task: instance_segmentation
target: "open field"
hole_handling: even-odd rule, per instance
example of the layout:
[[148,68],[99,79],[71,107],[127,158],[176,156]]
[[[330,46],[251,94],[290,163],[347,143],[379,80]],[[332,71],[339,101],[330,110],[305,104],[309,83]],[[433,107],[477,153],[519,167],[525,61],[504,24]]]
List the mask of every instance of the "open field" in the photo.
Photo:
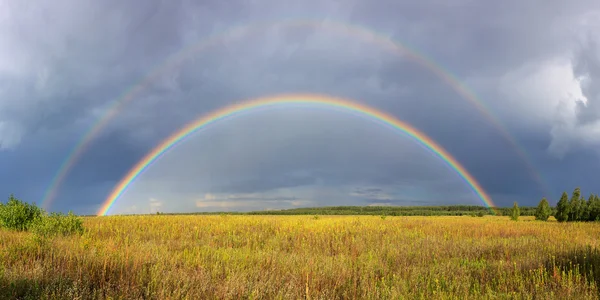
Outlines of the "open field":
[[476,298],[597,299],[600,279],[600,223],[580,223],[537,222],[530,217],[521,217],[517,223],[506,217],[416,217],[340,216],[161,216],[91,217],[85,219],[86,233],[82,236],[59,237],[49,240],[40,239],[29,233],[0,231],[0,298],[121,299],[180,299],[245,298],[260,299],[415,298]]

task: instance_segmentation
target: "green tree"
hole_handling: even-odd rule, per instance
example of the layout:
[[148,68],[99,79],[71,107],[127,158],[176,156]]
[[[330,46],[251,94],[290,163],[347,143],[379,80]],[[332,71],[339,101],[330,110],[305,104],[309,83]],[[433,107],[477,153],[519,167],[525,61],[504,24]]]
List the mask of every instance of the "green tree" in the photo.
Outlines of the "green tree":
[[590,220],[591,216],[591,206],[592,204],[594,199],[594,195],[592,194],[591,193],[587,201],[586,199],[582,198],[582,208],[581,217],[582,221],[592,221]]
[[595,221],[599,219],[600,219],[600,197],[599,199],[598,195],[594,195],[591,202],[589,206],[590,214],[589,220],[591,221]]
[[597,211],[596,218],[593,220],[596,221],[600,220],[600,196],[596,194],[594,198],[594,203],[596,204],[593,206],[597,208]]
[[579,221],[580,207],[580,199],[581,195],[580,188],[578,187],[576,188],[575,188],[573,192],[570,200],[569,205],[570,208],[568,221]]
[[557,207],[555,217],[556,218],[558,222],[564,222],[568,221],[570,213],[570,204],[568,198],[567,192],[563,192],[560,199],[557,204]]
[[539,203],[535,212],[535,218],[536,220],[547,221],[549,217],[551,214],[551,209],[549,204],[545,197],[539,202]]
[[574,199],[572,202],[571,213],[571,217],[568,219],[571,221],[578,222],[576,221],[581,221],[580,217],[581,203],[581,198],[577,199]]
[[517,221],[520,215],[520,210],[518,206],[517,202],[514,202],[513,207],[511,213],[511,217],[510,215],[511,220]]
[[577,207],[576,220],[579,221],[586,221],[588,220],[584,218],[584,215],[586,203],[587,202],[585,198],[582,196],[577,203],[578,204]]

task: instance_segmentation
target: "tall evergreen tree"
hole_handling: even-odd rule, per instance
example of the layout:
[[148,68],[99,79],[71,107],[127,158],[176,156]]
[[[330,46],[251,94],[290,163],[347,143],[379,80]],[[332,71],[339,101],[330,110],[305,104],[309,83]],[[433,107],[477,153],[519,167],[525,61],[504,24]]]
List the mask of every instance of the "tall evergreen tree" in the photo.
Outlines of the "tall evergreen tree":
[[595,195],[591,194],[590,195],[587,201],[584,199],[583,198],[582,213],[582,221],[592,221],[590,220],[591,216],[591,205],[593,204],[594,196]]
[[579,198],[579,206],[577,206],[577,221],[583,222],[587,221],[587,218],[585,216],[585,212],[586,208],[587,200],[585,200],[585,197],[581,196],[581,198]]
[[579,187],[578,187],[573,191],[569,204],[569,208],[570,206],[569,212],[569,216],[568,221],[579,221],[580,203],[581,192]]
[[556,218],[558,222],[567,222],[570,214],[570,208],[568,196],[566,192],[563,192],[560,199],[557,204],[557,209],[555,214],[555,218]]
[[598,195],[594,195],[593,200],[590,206],[590,218],[588,218],[592,221],[595,221],[599,219],[600,219],[600,198]]
[[582,218],[583,207],[585,199],[582,197],[580,197],[579,200],[576,201],[574,220],[577,221],[583,221]]
[[551,214],[551,209],[549,204],[545,197],[539,202],[539,203],[535,212],[535,218],[536,220],[547,221],[547,220]]

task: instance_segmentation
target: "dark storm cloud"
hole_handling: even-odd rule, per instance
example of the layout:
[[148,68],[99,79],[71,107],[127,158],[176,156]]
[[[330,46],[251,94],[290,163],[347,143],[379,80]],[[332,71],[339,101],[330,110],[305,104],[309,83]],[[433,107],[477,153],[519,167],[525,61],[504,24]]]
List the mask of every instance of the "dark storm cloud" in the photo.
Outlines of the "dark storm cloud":
[[33,201],[40,204],[42,195],[47,187],[47,183],[52,177],[59,163],[59,160],[63,158],[63,152],[58,149],[54,149],[49,147],[42,153],[39,144],[31,145],[31,143],[24,142],[17,150],[4,150],[0,155],[0,200],[4,201],[9,194],[13,193],[27,201]]
[[[245,99],[282,93],[313,92],[351,98],[393,114],[432,137],[462,163],[493,197],[495,202],[508,205],[515,199],[532,205],[542,194],[519,156],[492,123],[444,81],[413,61],[351,37],[342,37],[319,28],[294,29],[281,26],[239,38],[226,38],[174,65],[165,66],[168,57],[230,27],[268,19],[329,19],[359,24],[408,44],[436,61],[460,82],[466,82],[500,120],[556,192],[564,185],[580,183],[590,189],[600,189],[590,178],[600,164],[596,154],[600,136],[597,44],[600,40],[593,13],[599,9],[598,1],[580,1],[568,5],[561,1],[483,3],[474,1],[422,3],[390,1],[228,2],[217,1],[133,2],[62,1],[25,6],[21,1],[4,2],[0,16],[0,191],[13,192],[37,199],[78,140],[107,108],[152,70],[166,68],[114,118],[89,147],[63,185],[57,207],[93,211],[109,190],[146,152],[182,125],[212,110]],[[305,115],[304,123],[314,123],[310,130],[300,130],[301,125],[265,118],[264,126],[281,126],[280,132],[271,132],[275,137],[260,139],[260,134],[229,126],[203,143],[190,141],[190,148],[157,168],[166,172],[150,171],[147,176],[168,192],[170,177],[185,181],[176,187],[183,193],[223,193],[212,198],[229,200],[227,193],[255,193],[300,188],[302,196],[263,195],[268,197],[306,200],[306,190],[347,188],[335,200],[356,189],[364,204],[388,196],[385,201],[424,201],[435,194],[423,194],[422,188],[438,194],[447,193],[447,199],[465,199],[465,185],[440,161],[416,148],[395,157],[391,153],[408,147],[407,139],[396,143],[391,136],[371,138],[375,131],[357,131],[363,123],[356,121],[317,122]],[[282,145],[285,135],[299,135],[300,142]],[[554,57],[573,63],[555,68]],[[353,135],[330,129],[336,126],[358,132]],[[187,171],[194,166],[207,168],[203,174]],[[579,89],[588,102],[573,101]],[[573,77],[579,77],[582,82],[565,84]],[[192,160],[199,153],[211,159]],[[535,76],[537,85],[526,83]],[[365,144],[377,142],[377,149]],[[551,90],[551,98],[541,90]],[[561,75],[571,68],[573,74]]]
[[[11,25],[4,39],[13,45],[10,54],[27,56],[29,65],[22,66],[22,76],[9,76],[7,89],[3,90],[2,112],[0,118],[24,129],[24,134],[42,127],[49,129],[68,126],[77,120],[87,117],[91,109],[101,107],[107,102],[113,100],[132,78],[138,77],[153,63],[172,51],[179,37],[177,33],[178,6],[168,6],[149,2],[142,8],[117,1],[107,6],[91,2],[69,3],[65,1],[54,3],[52,7],[41,5],[32,7],[22,6],[18,1],[7,2],[10,17],[6,22]],[[139,32],[143,26],[145,34]]]
[[384,27],[391,27],[396,29],[393,37],[422,49],[429,57],[434,57],[454,73],[466,76],[470,74],[481,75],[504,72],[529,60],[537,60],[572,46],[574,36],[570,24],[577,22],[581,14],[600,9],[600,4],[593,1],[581,1],[568,5],[561,1],[532,1],[524,2],[516,0],[497,2],[456,1],[450,2],[420,3],[394,1],[358,2],[354,5],[352,20],[367,23],[374,23]]

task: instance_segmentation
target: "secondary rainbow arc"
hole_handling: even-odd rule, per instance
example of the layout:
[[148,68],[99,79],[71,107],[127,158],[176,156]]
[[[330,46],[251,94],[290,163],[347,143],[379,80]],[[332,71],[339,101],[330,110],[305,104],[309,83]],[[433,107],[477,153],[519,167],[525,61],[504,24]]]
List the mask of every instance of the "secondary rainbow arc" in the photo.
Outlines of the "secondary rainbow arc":
[[106,215],[114,204],[136,178],[156,160],[193,133],[210,124],[245,111],[250,111],[270,106],[293,104],[308,104],[339,108],[349,112],[354,112],[389,125],[412,138],[424,146],[441,159],[461,177],[484,204],[495,213],[493,203],[491,198],[473,176],[449,153],[445,149],[419,130],[387,113],[378,110],[374,108],[345,99],[319,95],[282,95],[272,97],[260,98],[231,105],[207,114],[189,123],[164,140],[144,156],[120,181],[105,200],[97,214],[101,216]]
[[129,103],[145,90],[153,82],[170,69],[180,65],[189,57],[222,42],[237,39],[261,32],[274,26],[281,26],[290,28],[303,27],[322,29],[359,38],[364,41],[373,43],[391,51],[405,56],[429,70],[445,82],[462,97],[473,105],[492,124],[515,151],[525,164],[531,175],[541,188],[545,194],[549,195],[549,189],[530,161],[525,152],[510,134],[492,114],[484,104],[452,74],[424,55],[405,45],[394,41],[386,36],[358,25],[344,23],[331,20],[316,20],[294,19],[288,20],[262,21],[250,24],[243,24],[213,35],[206,39],[188,46],[168,58],[165,62],[158,65],[146,76],[140,81],[129,89],[111,105],[107,111],[83,136],[59,167],[57,172],[52,179],[40,202],[42,207],[48,208],[56,197],[58,190],[75,164],[87,150],[92,142],[114,117]]

